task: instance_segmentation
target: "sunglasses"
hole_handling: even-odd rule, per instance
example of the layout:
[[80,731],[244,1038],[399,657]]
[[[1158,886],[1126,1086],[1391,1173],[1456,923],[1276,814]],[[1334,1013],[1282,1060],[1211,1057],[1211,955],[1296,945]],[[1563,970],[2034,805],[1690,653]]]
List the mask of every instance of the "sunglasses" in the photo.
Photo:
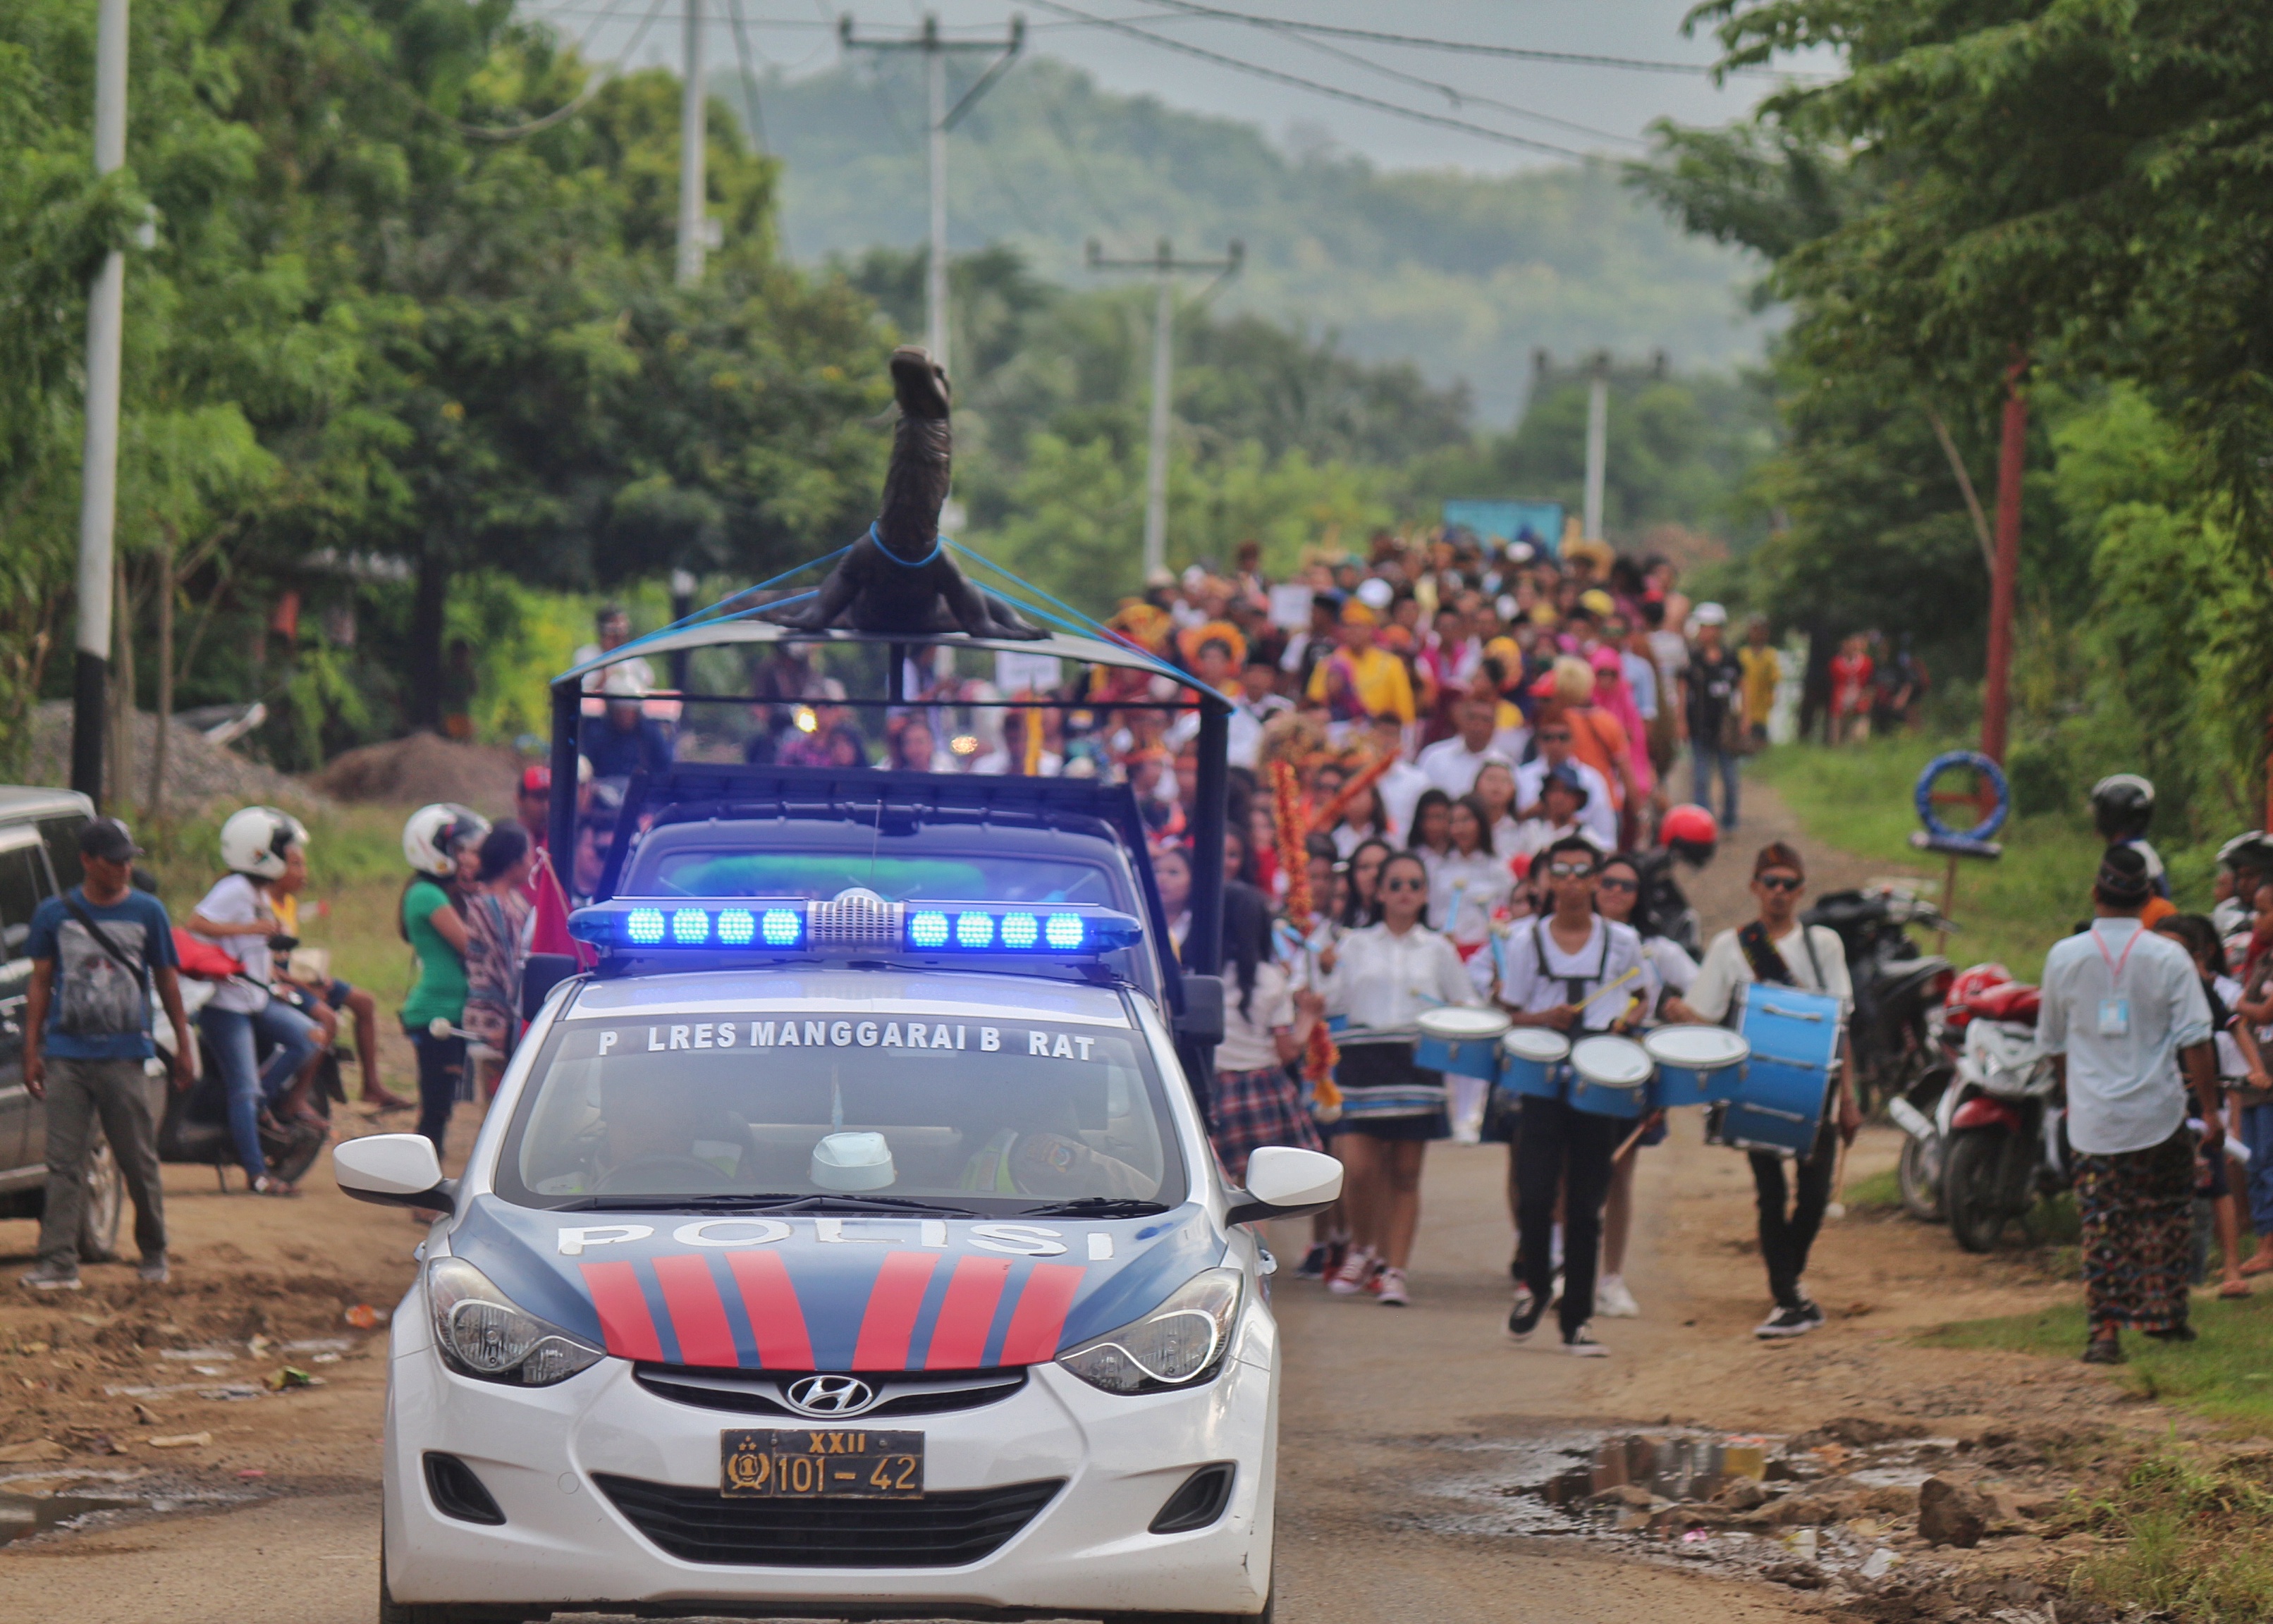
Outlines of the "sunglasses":
[[1782,892],[1797,892],[1804,886],[1804,879],[1797,876],[1770,873],[1757,877],[1755,883],[1772,890]]
[[1624,892],[1638,891],[1638,882],[1630,879],[1605,878],[1599,882],[1600,890]]
[[1574,879],[1592,876],[1595,872],[1594,865],[1584,864],[1557,863],[1549,864],[1548,872],[1552,879]]
[[1569,742],[1573,735],[1567,730],[1542,730],[1537,736],[1541,742]]
[[1386,892],[1422,892],[1428,889],[1426,880],[1408,879],[1395,879],[1383,881],[1380,888]]

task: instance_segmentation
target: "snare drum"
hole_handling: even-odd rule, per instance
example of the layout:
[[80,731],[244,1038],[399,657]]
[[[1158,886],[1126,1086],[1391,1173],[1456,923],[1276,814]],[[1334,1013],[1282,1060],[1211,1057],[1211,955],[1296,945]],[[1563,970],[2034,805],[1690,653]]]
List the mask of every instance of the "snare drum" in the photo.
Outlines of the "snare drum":
[[1501,1068],[1498,1081],[1505,1091],[1521,1096],[1554,1098],[1561,1096],[1565,1063],[1571,1053],[1571,1043],[1563,1034],[1544,1026],[1512,1027],[1500,1040]]
[[1418,1017],[1419,1042],[1413,1059],[1422,1068],[1489,1081],[1498,1075],[1498,1039],[1511,1029],[1506,1014],[1497,1010],[1458,1007],[1427,1009]]
[[1843,1003],[1834,997],[1781,984],[1755,983],[1741,985],[1738,1029],[1752,1050],[1719,1123],[1717,1142],[1740,1148],[1805,1156],[1815,1143],[1836,1078],[1844,1021]]
[[1583,1037],[1572,1047],[1570,1104],[1579,1111],[1624,1119],[1639,1118],[1647,1107],[1647,1086],[1656,1068],[1642,1044],[1617,1035],[1595,1035]]
[[1752,1051],[1743,1035],[1722,1027],[1699,1024],[1677,1024],[1647,1032],[1641,1042],[1659,1068],[1654,1104],[1666,1108],[1719,1102],[1733,1097],[1738,1085],[1741,1066]]

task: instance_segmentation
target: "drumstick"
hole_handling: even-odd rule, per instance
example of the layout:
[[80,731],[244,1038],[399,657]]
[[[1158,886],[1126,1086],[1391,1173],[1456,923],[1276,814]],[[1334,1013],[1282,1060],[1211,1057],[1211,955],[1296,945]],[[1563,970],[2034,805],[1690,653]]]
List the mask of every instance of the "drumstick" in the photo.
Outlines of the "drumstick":
[[1831,1201],[1827,1204],[1826,1216],[1834,1220],[1842,1220],[1846,1215],[1843,1196],[1846,1162],[1849,1143],[1842,1137],[1838,1150],[1835,1167],[1834,1189]]
[[1614,1154],[1612,1163],[1614,1166],[1632,1153],[1639,1139],[1663,1116],[1662,1111],[1647,1114]]
[[1587,997],[1579,1005],[1564,1007],[1581,1009],[1642,972],[1644,966],[1639,962],[1625,972],[1607,983]]

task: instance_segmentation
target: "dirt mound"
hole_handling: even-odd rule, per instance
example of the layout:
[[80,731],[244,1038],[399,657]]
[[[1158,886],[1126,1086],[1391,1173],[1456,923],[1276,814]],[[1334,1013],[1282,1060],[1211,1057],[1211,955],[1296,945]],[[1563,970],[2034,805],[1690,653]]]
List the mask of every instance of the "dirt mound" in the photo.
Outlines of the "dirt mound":
[[[165,791],[168,811],[178,814],[218,800],[239,804],[305,805],[313,797],[302,782],[206,739],[199,731],[176,720],[169,730]],[[40,705],[34,714],[27,782],[35,784],[67,784],[70,780],[71,707],[68,701],[52,701]],[[147,797],[151,760],[158,732],[155,715],[138,712],[133,720],[131,772],[122,792],[114,797],[131,818],[143,807]]]
[[437,802],[456,802],[496,818],[513,811],[513,791],[524,762],[509,746],[457,743],[424,731],[398,740],[361,747],[341,754],[311,781],[319,792],[340,800],[414,805]]

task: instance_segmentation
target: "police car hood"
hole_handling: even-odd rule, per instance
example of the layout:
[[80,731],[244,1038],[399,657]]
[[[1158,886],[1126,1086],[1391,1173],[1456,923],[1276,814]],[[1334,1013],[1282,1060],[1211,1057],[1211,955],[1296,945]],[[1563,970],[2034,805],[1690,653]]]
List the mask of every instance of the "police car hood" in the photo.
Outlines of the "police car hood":
[[487,1194],[476,1198],[450,1238],[450,1253],[475,1265],[515,1303],[619,1357],[679,1366],[793,1371],[968,1370],[1034,1364],[1140,1316],[1223,1254],[1225,1239],[1200,1205],[1190,1202],[1158,1216],[1118,1220],[555,1211],[521,1207]]

